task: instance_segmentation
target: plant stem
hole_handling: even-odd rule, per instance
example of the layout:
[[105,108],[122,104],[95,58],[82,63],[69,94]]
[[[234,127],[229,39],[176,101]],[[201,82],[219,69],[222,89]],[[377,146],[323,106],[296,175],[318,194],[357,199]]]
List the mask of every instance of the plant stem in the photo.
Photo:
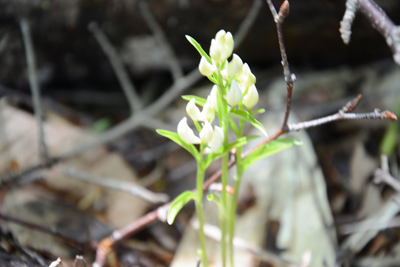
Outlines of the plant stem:
[[202,266],[204,267],[208,267],[208,263],[206,255],[205,235],[204,232],[204,221],[203,206],[202,202],[203,198],[203,192],[202,187],[204,179],[204,171],[202,163],[203,159],[204,158],[200,157],[199,158],[197,165],[197,196],[198,196],[195,202],[196,212],[198,217],[199,225],[199,238],[201,250],[200,254],[202,262]]
[[[226,265],[226,243],[227,221],[227,215],[228,211],[227,200],[227,194],[226,190],[227,182],[227,175],[228,169],[229,155],[227,152],[222,158],[222,167],[221,165],[222,173],[221,177],[222,189],[222,193],[221,191],[222,199],[222,204],[224,212],[223,216],[221,216],[220,226],[221,230],[221,246],[222,266],[225,267]],[[224,118],[223,123],[223,130],[225,139],[224,142],[224,146],[229,144],[228,135],[228,120]]]
[[[228,217],[229,227],[228,225],[229,233],[229,243],[230,259],[231,267],[234,267],[234,250],[233,241],[235,233],[236,210],[237,208],[238,196],[239,188],[243,172],[242,161],[242,147],[238,147],[236,153],[236,159],[237,171],[234,188],[234,192],[232,200],[231,208],[229,211]],[[239,122],[238,134],[237,138],[241,138],[242,136],[243,127],[244,123],[241,119]]]

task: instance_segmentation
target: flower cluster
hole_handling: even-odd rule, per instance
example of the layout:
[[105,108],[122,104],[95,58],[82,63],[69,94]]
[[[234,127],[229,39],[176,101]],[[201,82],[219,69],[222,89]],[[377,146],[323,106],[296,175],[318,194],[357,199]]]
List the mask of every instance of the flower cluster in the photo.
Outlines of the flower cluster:
[[225,85],[230,83],[229,92],[224,96],[230,106],[235,107],[241,103],[249,109],[253,108],[257,103],[259,98],[257,90],[255,86],[256,78],[250,69],[247,63],[243,64],[243,62],[237,54],[233,54],[232,59],[229,63],[226,59],[232,55],[234,44],[232,34],[221,29],[211,41],[210,52],[211,62],[209,62],[205,56],[202,56],[199,66],[199,70],[201,74],[208,77],[212,77],[216,75],[222,75]]
[[[215,152],[223,145],[224,139],[223,129],[215,125],[213,130],[211,125],[218,110],[217,102],[221,99],[217,98],[218,91],[229,105],[232,110],[238,107],[242,110],[244,105],[246,108],[251,109],[258,103],[259,97],[257,90],[255,86],[256,78],[250,69],[247,63],[243,63],[242,59],[236,54],[232,54],[234,46],[233,37],[231,33],[220,30],[212,40],[209,52],[210,58],[204,52],[199,64],[199,70],[201,74],[208,77],[216,83],[213,87],[203,106],[202,112],[196,105],[193,97],[187,105],[186,110],[188,115],[195,123],[201,122],[201,130],[198,137],[188,125],[186,116],[179,122],[177,131],[182,140],[189,144],[203,144],[207,146],[205,153]],[[227,59],[232,56],[230,63]]]

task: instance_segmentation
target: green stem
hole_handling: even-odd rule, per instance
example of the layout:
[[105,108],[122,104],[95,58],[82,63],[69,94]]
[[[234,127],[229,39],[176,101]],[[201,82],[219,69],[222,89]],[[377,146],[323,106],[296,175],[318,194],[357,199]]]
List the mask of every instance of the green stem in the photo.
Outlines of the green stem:
[[198,217],[199,223],[199,238],[201,250],[200,248],[200,254],[202,262],[202,266],[204,267],[208,267],[208,262],[206,254],[205,236],[204,231],[204,224],[203,203],[202,204],[203,196],[203,190],[202,185],[203,187],[204,178],[205,170],[204,172],[202,161],[203,163],[203,158],[201,157],[200,156],[197,165],[197,198],[195,201],[196,212]]
[[[222,262],[222,266],[225,267],[226,265],[226,244],[227,222],[227,218],[228,208],[226,187],[227,185],[227,179],[228,169],[229,155],[227,152],[222,158],[222,168],[221,166],[222,172],[221,176],[222,190],[221,194],[222,196],[222,203],[223,209],[225,213],[221,217],[222,219],[220,223],[221,233],[221,246]],[[225,139],[224,141],[224,145],[228,145],[229,142],[228,137],[228,120],[224,118],[223,123],[223,130]]]
[[[232,202],[230,206],[231,208],[229,211],[228,217],[229,243],[229,251],[231,267],[234,267],[234,250],[233,241],[235,233],[236,210],[237,208],[238,196],[239,188],[243,172],[242,159],[242,147],[238,147],[236,153],[236,162],[237,170],[235,182]],[[241,138],[243,129],[244,122],[241,119],[239,122],[238,134],[237,138]]]

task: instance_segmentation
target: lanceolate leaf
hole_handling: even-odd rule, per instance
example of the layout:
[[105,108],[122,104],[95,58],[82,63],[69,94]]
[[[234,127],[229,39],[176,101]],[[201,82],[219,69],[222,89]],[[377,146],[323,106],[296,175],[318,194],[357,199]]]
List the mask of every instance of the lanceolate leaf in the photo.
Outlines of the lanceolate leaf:
[[266,136],[267,136],[267,134],[262,124],[251,116],[251,115],[248,111],[240,110],[231,110],[231,113],[230,111],[229,116],[238,118],[245,121],[249,123],[259,130]]
[[204,106],[205,102],[206,104],[206,99],[193,95],[182,95],[182,98],[185,100],[189,101],[194,98],[195,99],[195,103],[200,106]]
[[193,144],[188,144],[182,140],[178,134],[177,133],[165,130],[157,129],[156,132],[161,135],[173,141],[185,149],[190,153],[191,153],[196,160],[199,158],[199,153],[196,148]]
[[265,111],[265,109],[257,109],[259,110],[255,110],[251,112],[251,115],[260,114],[264,113]]
[[237,140],[237,141],[230,143],[226,146],[224,146],[218,150],[218,151],[207,156],[206,160],[203,163],[203,165],[205,169],[215,160],[221,157],[230,151],[231,149],[236,147],[236,148],[244,146],[247,142],[254,139],[260,137],[258,136],[245,136],[247,137],[242,137]]
[[303,144],[299,141],[293,139],[287,138],[283,138],[285,139],[274,140],[260,147],[255,150],[248,156],[243,160],[243,166],[244,170],[245,170],[254,163],[259,160],[263,158],[267,157],[287,148],[288,148],[294,145],[299,145]]
[[201,46],[195,39],[188,35],[185,36],[188,41],[193,45],[200,54],[201,56],[205,56],[207,60],[210,64],[212,64],[212,60],[211,59],[207,54],[202,48]]
[[187,204],[190,200],[195,199],[197,195],[191,191],[186,191],[182,193],[181,193],[172,203],[168,211],[167,220],[168,224],[170,224],[170,225],[174,222],[175,218],[178,213],[182,208],[185,204]]

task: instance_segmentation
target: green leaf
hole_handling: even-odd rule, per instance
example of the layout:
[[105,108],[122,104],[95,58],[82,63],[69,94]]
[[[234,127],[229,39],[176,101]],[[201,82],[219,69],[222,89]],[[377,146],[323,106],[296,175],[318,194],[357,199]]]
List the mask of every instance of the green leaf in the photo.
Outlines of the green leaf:
[[259,110],[252,111],[251,114],[252,115],[261,114],[265,112],[265,109],[257,109]]
[[228,124],[229,122],[229,126],[232,130],[237,137],[239,135],[239,131],[236,124],[233,120],[234,119],[229,119]]
[[303,143],[301,142],[293,139],[287,138],[282,139],[274,140],[256,149],[248,156],[244,159],[243,160],[243,170],[245,170],[254,163],[259,160],[274,154],[280,151],[288,148],[294,145],[300,145]]
[[107,117],[106,118],[102,118],[98,120],[91,126],[91,130],[94,132],[99,133],[101,133],[105,131],[111,127],[112,123],[111,119]]
[[389,157],[390,157],[397,145],[399,132],[399,125],[397,121],[391,123],[389,127],[386,131],[380,145],[380,150],[381,154],[385,154]]
[[172,203],[168,211],[167,220],[168,224],[170,224],[170,225],[174,222],[175,218],[184,205],[188,203],[191,200],[196,198],[197,194],[196,194],[191,191],[186,191],[182,193],[172,202]]
[[248,111],[240,110],[231,110],[229,114],[228,114],[229,116],[238,118],[245,121],[249,123],[259,130],[266,136],[268,136],[262,124],[254,118],[251,115]]
[[205,102],[206,104],[206,99],[193,95],[182,95],[182,98],[185,100],[189,101],[194,98],[195,99],[195,103],[200,106],[204,106]]
[[193,144],[188,144],[182,140],[178,134],[177,133],[165,130],[157,129],[156,132],[161,135],[173,141],[185,149],[190,153],[191,153],[196,160],[200,159],[199,158],[199,153],[196,148]]
[[236,147],[236,148],[244,146],[249,141],[259,137],[260,136],[245,136],[247,137],[242,137],[238,139],[234,142],[230,143],[226,146],[221,147],[218,151],[209,154],[203,163],[204,169],[208,168],[209,165],[215,160],[221,157],[227,153],[232,149]]
[[211,64],[212,64],[212,60],[211,59],[208,55],[202,48],[201,46],[195,39],[188,35],[185,35],[186,39],[194,46],[201,56],[202,56],[206,57],[207,61]]

